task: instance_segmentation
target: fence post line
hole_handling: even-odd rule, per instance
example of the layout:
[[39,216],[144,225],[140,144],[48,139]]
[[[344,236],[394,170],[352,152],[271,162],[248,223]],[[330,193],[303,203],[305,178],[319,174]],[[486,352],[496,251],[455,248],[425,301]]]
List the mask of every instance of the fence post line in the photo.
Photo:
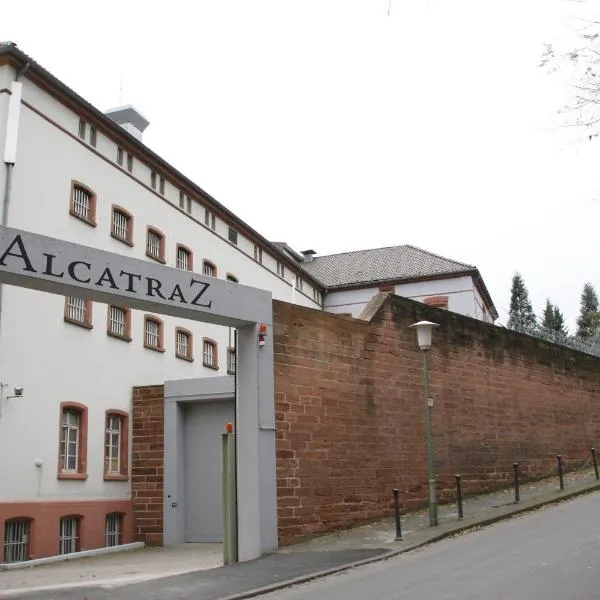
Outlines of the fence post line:
[[558,467],[559,483],[559,487],[561,491],[564,490],[563,464],[562,455],[558,454],[560,455],[557,455]]
[[464,515],[463,512],[462,491],[461,486],[461,475],[456,473],[455,477],[456,481],[456,495],[457,499],[458,517],[460,519],[462,519]]
[[395,540],[402,540],[401,522],[400,515],[400,510],[399,489],[393,489],[394,500],[395,518],[396,536]]
[[519,475],[519,465],[518,461],[513,463],[514,475],[515,500],[515,503],[519,503],[520,501]]
[[598,468],[597,458],[596,454],[596,450],[593,446],[590,450],[591,451],[596,480],[600,480],[600,476]]

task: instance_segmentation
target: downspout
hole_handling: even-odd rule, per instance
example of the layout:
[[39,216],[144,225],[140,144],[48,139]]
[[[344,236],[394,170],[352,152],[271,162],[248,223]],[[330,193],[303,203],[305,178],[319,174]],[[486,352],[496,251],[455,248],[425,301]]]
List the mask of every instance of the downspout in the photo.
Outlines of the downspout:
[[[29,70],[31,63],[27,62],[17,73],[15,78],[11,86],[11,96],[9,102],[9,107],[6,125],[6,134],[4,152],[4,160],[6,171],[6,175],[1,226],[7,226],[8,222],[9,207],[12,187],[12,175],[16,159],[16,155],[18,136],[19,116],[21,100],[21,85],[20,81],[23,75]],[[0,283],[0,328],[1,330],[3,303],[3,285]]]

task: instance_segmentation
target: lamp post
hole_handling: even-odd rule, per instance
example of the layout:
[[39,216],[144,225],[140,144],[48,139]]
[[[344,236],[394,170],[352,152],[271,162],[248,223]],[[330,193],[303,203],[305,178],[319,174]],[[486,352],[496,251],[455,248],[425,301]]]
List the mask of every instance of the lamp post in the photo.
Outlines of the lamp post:
[[422,378],[425,409],[427,440],[428,477],[429,481],[429,518],[430,526],[434,526],[438,525],[437,508],[436,481],[435,465],[433,443],[432,416],[433,400],[429,395],[428,351],[431,347],[432,333],[433,328],[439,325],[428,321],[421,321],[409,326],[416,330],[417,336],[417,341],[423,357],[423,371]]

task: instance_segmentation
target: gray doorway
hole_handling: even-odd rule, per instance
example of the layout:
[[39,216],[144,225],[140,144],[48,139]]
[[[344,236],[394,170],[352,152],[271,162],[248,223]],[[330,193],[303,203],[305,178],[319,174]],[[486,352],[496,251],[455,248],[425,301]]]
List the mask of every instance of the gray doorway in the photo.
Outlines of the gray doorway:
[[234,419],[234,400],[216,400],[184,404],[185,463],[184,467],[185,503],[185,542],[223,542],[221,471],[221,434],[225,432],[225,425]]

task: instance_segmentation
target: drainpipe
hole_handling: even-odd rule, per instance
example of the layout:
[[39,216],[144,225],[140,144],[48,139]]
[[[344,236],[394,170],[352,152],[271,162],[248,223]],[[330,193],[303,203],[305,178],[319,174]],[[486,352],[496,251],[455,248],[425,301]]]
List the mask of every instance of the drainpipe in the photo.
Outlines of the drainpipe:
[[[17,143],[18,139],[19,119],[21,100],[21,85],[20,81],[22,77],[30,67],[32,63],[28,62],[17,72],[15,79],[11,85],[11,96],[9,102],[9,106],[8,115],[6,123],[6,136],[4,150],[4,160],[6,171],[6,176],[1,224],[5,227],[8,223],[8,216],[12,184],[12,174],[16,158]],[[0,326],[2,317],[3,284],[0,284]]]

